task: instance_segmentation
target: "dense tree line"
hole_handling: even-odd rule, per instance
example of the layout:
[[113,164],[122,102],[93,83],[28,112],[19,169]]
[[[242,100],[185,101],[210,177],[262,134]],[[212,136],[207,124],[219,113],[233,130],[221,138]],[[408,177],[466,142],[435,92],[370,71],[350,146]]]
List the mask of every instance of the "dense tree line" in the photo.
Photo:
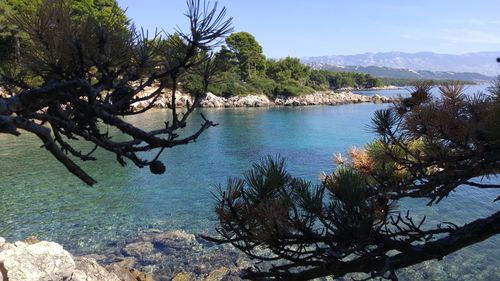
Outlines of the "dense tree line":
[[[217,76],[215,81],[209,86],[209,91],[221,96],[227,96],[253,94],[264,94],[270,97],[281,95],[288,96],[295,96],[325,90],[334,90],[342,88],[370,88],[384,85],[382,81],[367,74],[357,73],[346,73],[323,70],[314,70],[309,66],[302,64],[298,58],[288,57],[277,60],[265,58],[262,48],[253,35],[246,32],[238,32],[230,35],[225,41],[226,43],[214,57],[215,64],[219,66],[222,72]],[[189,75],[183,80],[185,89],[189,91],[200,87],[200,77]]]
[[381,79],[374,77],[369,74],[360,73],[352,72],[338,72],[326,70],[314,70],[311,75],[311,81],[317,85],[323,88],[333,89],[346,88],[356,88],[358,89],[378,87],[384,86],[386,84]]

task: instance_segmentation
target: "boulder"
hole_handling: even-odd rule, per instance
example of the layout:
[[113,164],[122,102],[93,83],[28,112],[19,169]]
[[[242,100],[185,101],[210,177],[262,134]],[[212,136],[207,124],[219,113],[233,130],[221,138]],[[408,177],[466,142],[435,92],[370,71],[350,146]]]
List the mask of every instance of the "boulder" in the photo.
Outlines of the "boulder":
[[220,97],[217,96],[212,93],[208,92],[202,100],[201,99],[200,106],[203,107],[224,107],[227,102],[227,99]]
[[75,258],[75,269],[73,272],[72,277],[69,281],[121,281],[117,276],[117,275],[108,271],[103,267],[98,264],[95,259],[79,257]]
[[43,241],[32,245],[21,242],[16,242],[15,246],[0,252],[0,261],[1,267],[0,269],[9,281],[52,280],[70,280],[75,269],[75,263],[70,253],[64,250],[61,245],[51,242]]
[[[135,258],[128,257],[108,268],[103,267],[93,258],[89,256],[79,257],[74,257],[60,245],[54,242],[40,241],[34,237],[29,237],[23,241],[18,241],[13,244],[4,242],[6,240],[0,237],[0,280],[19,281],[96,281],[154,281],[151,275],[132,269],[121,266],[121,264],[133,266],[136,262]],[[100,255],[93,255],[97,257],[102,258]],[[131,251],[133,247],[129,247]]]

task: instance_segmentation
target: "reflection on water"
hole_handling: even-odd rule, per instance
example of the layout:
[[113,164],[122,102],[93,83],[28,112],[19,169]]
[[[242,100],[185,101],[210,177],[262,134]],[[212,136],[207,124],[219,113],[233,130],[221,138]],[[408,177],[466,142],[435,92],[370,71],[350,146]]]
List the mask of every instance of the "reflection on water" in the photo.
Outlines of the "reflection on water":
[[[358,104],[357,105],[269,108],[203,109],[206,117],[221,125],[206,131],[195,144],[170,149],[162,156],[168,171],[162,176],[152,176],[147,169],[139,169],[132,165],[122,167],[117,164],[114,155],[98,150],[98,161],[82,163],[83,167],[100,183],[93,187],[86,186],[73,176],[46,151],[39,148],[40,144],[37,138],[24,134],[20,137],[0,135],[0,235],[12,241],[32,235],[62,243],[74,252],[98,251],[112,242],[133,237],[141,230],[152,228],[167,230],[181,229],[190,232],[213,232],[215,221],[211,192],[216,184],[225,182],[227,176],[240,176],[253,162],[268,154],[280,154],[287,157],[290,173],[318,182],[319,172],[334,170],[331,155],[336,152],[347,152],[352,145],[361,146],[374,137],[366,128],[374,111],[388,105]],[[401,272],[402,279],[485,280],[500,279],[495,268],[500,262],[499,238],[495,237],[444,259],[444,262],[425,263]],[[403,202],[401,208],[414,210],[418,217],[427,214],[429,223],[447,220],[457,223],[464,223],[474,218],[499,210],[499,203],[492,203],[497,193],[487,190],[468,189],[457,191],[436,207],[430,208],[415,199]],[[161,127],[170,112],[166,110],[155,110],[143,115],[131,117],[129,121],[146,129]],[[195,131],[202,121],[196,113],[188,130]]]

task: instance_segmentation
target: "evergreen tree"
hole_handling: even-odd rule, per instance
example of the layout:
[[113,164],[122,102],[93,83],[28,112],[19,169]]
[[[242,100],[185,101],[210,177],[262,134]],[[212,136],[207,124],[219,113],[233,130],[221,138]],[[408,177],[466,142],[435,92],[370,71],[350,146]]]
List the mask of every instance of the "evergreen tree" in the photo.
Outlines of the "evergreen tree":
[[[97,182],[73,160],[96,160],[93,153],[100,148],[115,154],[120,165],[126,165],[126,159],[139,167],[149,167],[152,173],[159,174],[165,172],[165,165],[157,159],[164,149],[193,142],[204,131],[215,124],[205,119],[200,128],[192,134],[180,136],[180,131],[186,127],[188,118],[206,91],[210,80],[217,70],[210,57],[211,51],[216,44],[231,31],[230,25],[231,19],[225,19],[225,8],[217,11],[217,5],[211,6],[198,0],[187,0],[188,8],[186,15],[191,27],[189,33],[179,33],[177,37],[166,41],[156,35],[152,40],[129,25],[122,10],[118,9],[114,1],[81,1],[45,0],[33,9],[20,10],[6,17],[18,31],[26,36],[25,45],[19,51],[19,55],[0,61],[0,82],[3,92],[0,102],[0,133],[20,135],[22,130],[37,136],[43,146],[72,173],[89,185]],[[120,117],[139,114],[149,110],[167,87],[172,90],[171,109],[171,120],[158,130],[145,131],[129,123]],[[195,98],[194,104],[189,104],[182,114],[177,113],[175,106],[176,87],[179,77],[188,71],[201,73],[203,87],[193,94]],[[79,151],[76,140],[83,140],[94,144],[95,148],[87,152]],[[115,140],[107,131],[114,127],[126,136],[126,141]],[[156,150],[156,156],[151,159],[142,159],[140,152]],[[149,103],[144,109],[136,110],[132,105],[140,101]],[[154,84],[158,86],[153,93],[144,94],[143,89]]]
[[[16,21],[11,19],[17,15],[21,14],[28,17],[35,17],[38,10],[41,5],[48,3],[41,0],[5,0],[0,3],[0,59],[6,59],[12,56],[20,56],[20,48],[25,48],[28,43],[29,38],[16,23]],[[71,8],[72,20],[82,20],[90,15],[102,21],[111,21],[115,24],[125,29],[129,21],[124,12],[118,5],[115,0],[74,0],[67,1]]]
[[226,38],[226,43],[228,47],[236,56],[240,72],[240,76],[242,81],[246,81],[253,75],[257,75],[261,73],[265,70],[265,57],[261,46],[256,40],[254,36],[247,32],[238,32],[232,34]]
[[[353,272],[367,273],[369,279],[379,277],[397,280],[396,270],[434,259],[440,260],[447,255],[500,233],[500,211],[494,211],[486,217],[479,217],[463,226],[444,221],[437,225],[424,224],[425,218],[417,219],[411,210],[402,214],[398,209],[398,202],[410,198],[421,198],[423,203],[429,206],[439,203],[460,186],[469,189],[500,189],[500,183],[483,179],[500,173],[500,80],[497,85],[488,92],[471,97],[463,94],[463,86],[458,83],[447,83],[439,86],[440,96],[431,95],[432,82],[422,82],[416,86],[411,96],[390,108],[377,111],[373,118],[372,129],[379,137],[364,148],[351,150],[349,159],[336,155],[337,170],[329,175],[325,175],[320,184],[314,185],[300,178],[295,178],[287,172],[284,160],[280,158],[268,158],[253,166],[242,179],[230,179],[225,187],[220,186],[216,211],[220,224],[217,230],[221,237],[207,239],[221,243],[230,243],[252,258],[273,264],[260,270],[249,269],[242,276],[254,280],[307,280],[327,276],[337,278]],[[499,196],[490,203],[500,200]]]

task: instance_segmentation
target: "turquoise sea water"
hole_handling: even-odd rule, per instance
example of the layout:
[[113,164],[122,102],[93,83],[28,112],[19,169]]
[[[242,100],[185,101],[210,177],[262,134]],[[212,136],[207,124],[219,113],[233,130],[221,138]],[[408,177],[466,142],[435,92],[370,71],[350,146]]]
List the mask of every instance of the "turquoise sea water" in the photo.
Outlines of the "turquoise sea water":
[[[330,172],[335,168],[331,159],[332,154],[338,152],[346,153],[353,145],[362,146],[375,136],[366,128],[374,111],[388,105],[358,104],[354,105],[262,108],[204,109],[203,114],[220,125],[205,132],[196,143],[167,150],[162,157],[168,171],[162,176],[151,175],[148,169],[139,169],[132,165],[120,168],[112,154],[101,151],[97,153],[99,161],[83,163],[83,167],[99,182],[95,187],[87,187],[69,173],[44,150],[39,148],[40,144],[34,137],[24,134],[20,137],[0,135],[0,236],[12,241],[31,235],[61,243],[75,253],[97,252],[119,240],[129,239],[144,229],[183,230],[194,233],[207,232],[212,233],[216,224],[211,193],[217,183],[224,183],[229,175],[238,177],[256,161],[269,154],[279,154],[288,158],[288,167],[292,174],[317,182],[321,171]],[[445,258],[442,262],[424,263],[401,273],[401,279],[484,280],[499,280],[500,276],[496,269],[500,264],[500,237],[495,237]],[[418,200],[407,200],[400,205],[401,210],[412,209],[417,217],[428,216],[430,225],[444,219],[461,225],[479,216],[484,216],[500,209],[500,203],[492,203],[498,192],[486,190],[460,189],[436,207],[428,208]],[[168,110],[155,110],[128,120],[144,129],[161,127],[169,114]],[[196,113],[188,129],[196,130],[201,121]],[[398,91],[365,93],[393,95]],[[468,91],[473,92],[485,86],[470,86]]]

